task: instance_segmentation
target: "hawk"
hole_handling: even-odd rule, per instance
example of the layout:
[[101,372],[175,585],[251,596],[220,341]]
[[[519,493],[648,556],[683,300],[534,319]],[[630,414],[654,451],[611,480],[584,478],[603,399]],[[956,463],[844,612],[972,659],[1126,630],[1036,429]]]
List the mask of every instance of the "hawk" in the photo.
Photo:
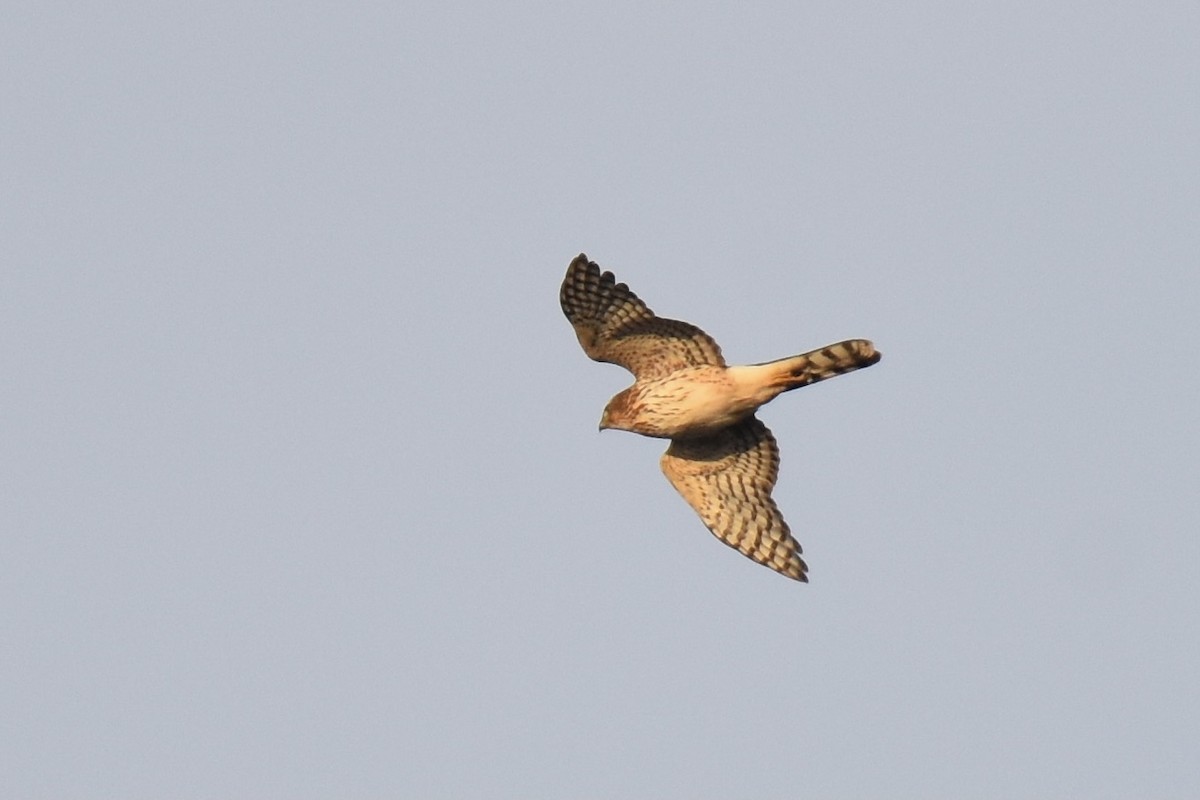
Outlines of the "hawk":
[[659,464],[667,478],[717,538],[753,560],[797,581],[807,582],[807,565],[771,494],[777,479],[780,452],[772,434],[754,412],[783,392],[875,364],[882,356],[869,341],[855,338],[799,355],[755,365],[727,366],[716,341],[690,323],[658,317],[626,286],[581,253],[569,266],[560,290],[560,304],[586,354],[593,360],[617,364],[633,373],[636,382],[613,397],[604,409],[598,428],[623,430],[671,441]]

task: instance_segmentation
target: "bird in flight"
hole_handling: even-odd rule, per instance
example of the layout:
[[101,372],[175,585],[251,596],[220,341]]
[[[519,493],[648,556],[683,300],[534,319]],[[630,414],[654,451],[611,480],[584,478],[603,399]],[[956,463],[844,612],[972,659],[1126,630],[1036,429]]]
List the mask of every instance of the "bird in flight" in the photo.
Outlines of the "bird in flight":
[[658,317],[626,286],[581,253],[569,266],[560,290],[560,304],[586,354],[593,360],[617,364],[632,372],[636,382],[610,399],[601,416],[600,429],[618,429],[671,441],[659,464],[667,478],[717,538],[753,560],[797,581],[808,582],[800,548],[771,496],[778,475],[779,449],[769,429],[754,415],[757,409],[784,392],[877,363],[881,356],[870,341],[855,338],[803,354],[761,364],[728,367],[715,340],[690,323]]

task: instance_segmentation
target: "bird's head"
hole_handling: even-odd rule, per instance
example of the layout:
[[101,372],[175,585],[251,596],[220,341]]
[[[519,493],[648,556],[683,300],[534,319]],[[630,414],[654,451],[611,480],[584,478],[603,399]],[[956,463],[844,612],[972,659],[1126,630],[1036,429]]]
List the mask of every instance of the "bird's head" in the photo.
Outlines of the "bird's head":
[[599,430],[613,429],[620,430],[630,430],[630,423],[632,419],[631,399],[630,390],[628,389],[616,395],[608,402],[602,414],[599,425]]

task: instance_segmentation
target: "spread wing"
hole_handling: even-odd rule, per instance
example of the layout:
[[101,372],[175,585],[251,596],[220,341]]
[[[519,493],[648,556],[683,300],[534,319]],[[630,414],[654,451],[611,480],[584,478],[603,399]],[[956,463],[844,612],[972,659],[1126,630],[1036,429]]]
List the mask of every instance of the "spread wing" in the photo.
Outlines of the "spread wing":
[[560,304],[586,354],[594,360],[617,364],[629,370],[639,380],[661,377],[685,367],[712,365],[726,366],[720,350],[714,340],[697,327],[685,322],[657,317],[624,283],[617,283],[611,271],[602,272],[597,264],[581,254],[570,263],[560,290]]
[[779,456],[778,446],[768,428],[754,416],[706,437],[673,440],[660,462],[664,474],[680,494],[697,512],[707,527],[722,541],[757,562],[798,581],[807,582],[807,566],[800,556],[801,547],[793,537],[771,495],[778,474]]

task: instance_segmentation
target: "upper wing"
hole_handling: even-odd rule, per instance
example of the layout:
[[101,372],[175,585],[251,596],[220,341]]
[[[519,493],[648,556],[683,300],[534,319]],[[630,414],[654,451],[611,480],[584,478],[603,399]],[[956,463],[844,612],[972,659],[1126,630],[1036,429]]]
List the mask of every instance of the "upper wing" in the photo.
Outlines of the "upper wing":
[[771,495],[778,474],[779,452],[774,438],[763,423],[753,416],[744,421],[706,437],[674,440],[659,462],[664,474],[681,495],[697,512],[707,527],[721,540],[755,561],[798,581],[807,582],[807,566],[800,556],[801,547],[793,537]]
[[560,290],[560,304],[586,354],[594,360],[618,364],[633,373],[638,380],[660,377],[685,367],[712,365],[725,367],[720,349],[713,339],[698,328],[688,323],[658,317],[623,283],[616,283],[612,272],[601,272],[599,266],[580,253],[570,264]]

